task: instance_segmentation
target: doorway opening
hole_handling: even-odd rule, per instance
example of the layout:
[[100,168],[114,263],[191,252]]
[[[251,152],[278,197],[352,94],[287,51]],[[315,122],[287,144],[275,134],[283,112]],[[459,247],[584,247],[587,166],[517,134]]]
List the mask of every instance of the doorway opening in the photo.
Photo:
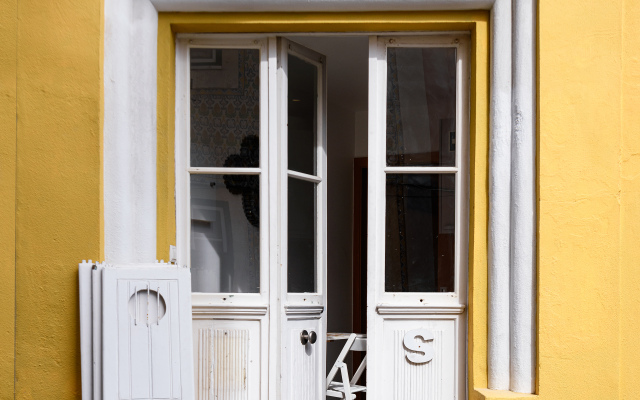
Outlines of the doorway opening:
[[[457,344],[448,345],[453,353],[464,341],[458,315],[453,324],[438,319],[439,307],[450,302],[463,313],[466,288],[464,247],[466,189],[467,129],[466,49],[458,37],[443,37],[429,44],[422,37],[404,38],[402,45],[393,37],[376,40],[386,65],[375,77],[369,76],[372,44],[367,36],[327,37],[295,36],[290,39],[327,56],[327,332],[367,333],[367,318],[372,309],[376,310],[376,342],[393,344],[404,335],[403,346],[394,354],[388,353],[384,360],[397,363],[401,375],[407,359],[412,375],[435,357],[436,361],[426,366],[423,373],[430,374],[443,365],[443,356],[430,346],[434,337],[447,331],[455,334]],[[384,239],[374,239],[381,251],[374,263],[367,263],[368,204],[372,192],[378,205],[376,218],[384,216]],[[373,83],[379,76],[386,81],[385,89],[375,94],[386,123],[369,129],[369,114],[374,106],[368,103]],[[379,141],[373,146],[382,149],[383,159],[375,158],[377,189],[369,189],[369,140]],[[446,381],[452,393],[462,387],[461,372],[441,378],[427,378],[424,382]],[[328,371],[342,348],[342,342],[328,342],[326,356]],[[377,274],[375,289],[376,304],[367,304],[368,272]],[[397,317],[380,317],[379,307],[387,304],[404,304],[391,308]],[[351,377],[361,360],[361,353],[356,352],[353,359],[347,359]],[[428,351],[417,350],[420,357],[412,358],[416,343],[424,343]],[[398,394],[398,387],[384,389]],[[415,312],[425,314],[419,318],[410,315]],[[407,314],[406,304],[415,308]],[[451,372],[462,367],[460,362]]]
[[[409,386],[429,387],[429,398],[459,398],[464,391],[464,355],[466,320],[466,238],[468,170],[468,34],[398,36],[326,35],[255,36],[196,35],[179,37],[177,76],[189,78],[178,82],[177,131],[186,131],[177,145],[177,191],[188,208],[177,207],[187,234],[178,236],[189,244],[194,308],[202,310],[194,323],[199,342],[194,349],[196,367],[202,372],[195,385],[223,393],[231,389],[257,399],[258,393],[289,399],[319,399],[330,392],[326,386],[355,375],[365,353],[375,354],[375,364],[368,364],[369,380],[363,375],[358,382],[375,398],[410,398]],[[227,359],[240,373],[232,378],[211,373],[222,370],[217,360]],[[346,343],[352,342],[358,333],[360,352],[344,358]],[[332,378],[337,364],[349,369]],[[397,372],[385,383],[387,367]],[[237,333],[244,340],[230,340]]]

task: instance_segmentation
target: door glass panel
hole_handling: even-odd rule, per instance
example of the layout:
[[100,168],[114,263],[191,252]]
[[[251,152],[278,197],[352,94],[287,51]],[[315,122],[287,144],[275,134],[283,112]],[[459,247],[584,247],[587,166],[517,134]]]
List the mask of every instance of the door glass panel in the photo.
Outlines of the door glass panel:
[[455,174],[387,174],[386,181],[385,291],[390,292],[454,292],[455,259],[454,253],[455,235]]
[[289,177],[288,182],[288,293],[311,293],[316,292],[316,253],[317,245],[316,208],[317,184]]
[[191,272],[193,292],[222,293],[258,293],[260,284],[259,175],[190,175],[191,197]]
[[[259,167],[259,153],[257,149],[259,145],[259,73],[260,55],[258,49],[232,49],[190,48],[190,55],[190,122],[191,126],[190,151],[190,167]],[[255,146],[255,152],[247,149]]]
[[456,132],[455,124],[456,108],[456,48],[387,48],[387,97],[386,120],[387,166],[455,166]]
[[317,77],[318,71],[317,67],[289,53],[288,58],[288,169],[316,176],[317,167],[316,157],[317,131]]

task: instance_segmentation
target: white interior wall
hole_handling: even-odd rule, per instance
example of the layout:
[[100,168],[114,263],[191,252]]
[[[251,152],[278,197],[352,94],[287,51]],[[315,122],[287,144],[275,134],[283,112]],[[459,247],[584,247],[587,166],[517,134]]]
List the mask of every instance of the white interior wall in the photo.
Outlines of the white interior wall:
[[[328,207],[327,262],[328,287],[327,328],[329,332],[352,332],[353,286],[352,276],[353,222],[353,157],[366,155],[368,40],[367,36],[357,37],[301,37],[290,38],[327,56],[328,107],[327,112]],[[327,369],[332,366],[344,342],[328,343],[327,354]]]

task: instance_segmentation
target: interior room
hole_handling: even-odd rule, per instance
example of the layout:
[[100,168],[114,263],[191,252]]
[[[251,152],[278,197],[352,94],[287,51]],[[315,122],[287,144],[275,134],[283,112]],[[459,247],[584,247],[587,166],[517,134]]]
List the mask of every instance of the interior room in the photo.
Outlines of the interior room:
[[[366,238],[362,233],[366,231],[366,218],[366,207],[362,208],[362,193],[354,189],[354,173],[363,174],[363,162],[367,156],[368,49],[368,36],[293,36],[287,38],[327,56],[327,168],[328,174],[327,211],[327,332],[345,332],[366,333],[366,264],[366,240],[356,240]],[[344,340],[327,343],[327,372],[331,368],[344,344]],[[360,360],[351,360],[350,355],[346,361],[352,374],[354,364],[358,365]],[[361,200],[359,207],[354,207],[354,196]],[[360,218],[354,219],[354,211],[360,212]],[[360,190],[364,186],[360,178]],[[354,165],[360,166],[354,171]],[[366,189],[364,200],[366,205]]]

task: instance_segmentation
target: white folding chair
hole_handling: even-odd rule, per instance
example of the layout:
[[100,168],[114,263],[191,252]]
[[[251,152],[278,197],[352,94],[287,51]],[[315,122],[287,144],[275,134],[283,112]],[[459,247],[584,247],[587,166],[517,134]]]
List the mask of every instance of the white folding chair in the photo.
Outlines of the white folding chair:
[[[347,367],[344,361],[349,351],[355,351],[366,352],[366,335],[359,335],[355,333],[351,333],[348,337],[347,341],[330,371],[327,377],[326,395],[332,397],[351,400],[356,398],[355,393],[362,392],[366,392],[366,386],[356,385],[366,367],[366,354],[350,381],[349,379]],[[342,378],[342,382],[337,381],[333,381],[339,369]]]

